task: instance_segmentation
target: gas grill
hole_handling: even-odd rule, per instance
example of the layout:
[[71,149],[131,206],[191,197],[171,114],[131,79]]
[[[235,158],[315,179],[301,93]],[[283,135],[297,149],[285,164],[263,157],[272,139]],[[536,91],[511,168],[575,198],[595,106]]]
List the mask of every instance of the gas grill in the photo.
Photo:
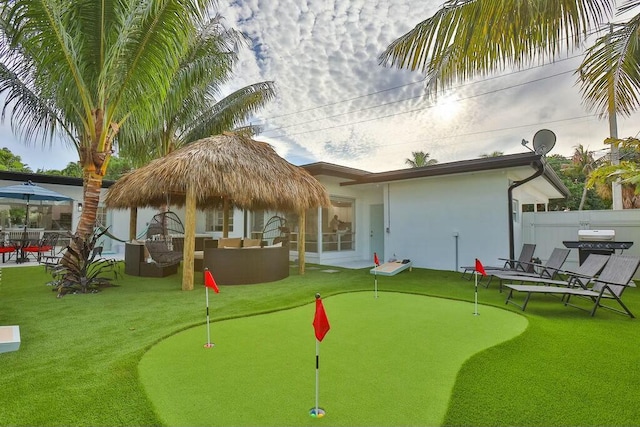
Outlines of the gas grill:
[[564,246],[568,248],[577,248],[579,252],[579,263],[582,264],[589,254],[598,254],[611,255],[617,250],[623,250],[628,249],[633,246],[633,242],[625,242],[615,241],[615,230],[578,230],[578,241],[563,241]]

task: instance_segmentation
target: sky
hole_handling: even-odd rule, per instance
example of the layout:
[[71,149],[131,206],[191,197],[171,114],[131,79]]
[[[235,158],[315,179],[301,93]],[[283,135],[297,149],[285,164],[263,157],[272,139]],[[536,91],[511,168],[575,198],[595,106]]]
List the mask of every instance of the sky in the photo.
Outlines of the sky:
[[[600,155],[607,153],[603,140],[610,135],[608,118],[599,118],[584,107],[574,73],[582,59],[581,52],[572,52],[548,65],[532,64],[527,70],[509,70],[454,85],[434,98],[427,95],[424,77],[421,73],[386,67],[379,64],[378,57],[390,43],[433,14],[443,1],[387,0],[221,0],[218,10],[228,26],[244,32],[248,37],[247,45],[241,51],[232,81],[224,87],[222,95],[259,81],[275,81],[277,96],[250,121],[264,130],[254,138],[270,143],[282,157],[297,166],[322,161],[373,172],[403,169],[414,151],[424,151],[441,163],[475,158],[497,151],[509,154],[526,152],[538,130],[549,129],[556,135],[556,144],[549,154],[571,155],[578,143]],[[78,158],[75,151],[63,149],[61,144],[26,147],[13,137],[6,122],[0,128],[0,146],[8,148],[33,169],[61,169]],[[618,137],[638,136],[640,130],[640,113],[629,117],[617,116]]]

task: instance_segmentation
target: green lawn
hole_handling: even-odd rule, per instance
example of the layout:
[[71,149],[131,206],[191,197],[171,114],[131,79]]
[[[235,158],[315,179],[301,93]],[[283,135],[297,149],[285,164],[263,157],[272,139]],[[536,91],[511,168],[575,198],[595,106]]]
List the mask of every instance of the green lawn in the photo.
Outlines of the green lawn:
[[[105,426],[162,425],[168,408],[156,408],[157,396],[147,395],[139,375],[139,364],[144,377],[145,352],[153,348],[148,357],[169,343],[192,335],[200,347],[206,341],[204,288],[189,292],[181,291],[181,274],[159,279],[126,276],[117,281],[120,286],[89,295],[69,295],[59,299],[45,284],[50,278],[41,267],[3,268],[0,286],[0,325],[21,325],[22,346],[18,352],[0,354],[0,425],[56,425]],[[568,307],[547,296],[533,296],[524,315],[528,323],[526,330],[512,339],[474,354],[462,364],[451,393],[442,419],[444,425],[600,425],[623,426],[640,425],[640,405],[636,404],[640,380],[639,320],[600,309],[592,319],[583,311]],[[322,348],[340,339],[338,314],[330,312],[331,303],[339,304],[343,292],[373,290],[373,276],[366,270],[344,270],[331,274],[308,268],[305,276],[298,276],[293,268],[290,278],[275,283],[243,286],[223,286],[219,295],[210,294],[212,331],[233,327],[241,320],[218,322],[250,315],[271,313],[289,307],[294,316],[306,319],[316,291],[323,295],[332,326]],[[378,277],[380,299],[397,291],[474,302],[473,284],[456,273],[413,268],[394,277]],[[480,318],[488,305],[520,315],[517,307],[504,305],[504,296],[495,288],[479,288]],[[630,288],[623,297],[632,311],[640,314],[640,291]],[[214,336],[214,341],[222,339],[214,349],[197,348],[199,353],[223,351],[224,335]],[[331,426],[330,414],[337,403],[330,401],[327,417],[316,423]],[[174,364],[197,365],[198,361],[186,355]],[[238,420],[236,425],[260,425],[260,420]],[[355,419],[344,425],[371,425]],[[311,317],[305,326],[312,339]],[[261,319],[277,320],[279,314]]]

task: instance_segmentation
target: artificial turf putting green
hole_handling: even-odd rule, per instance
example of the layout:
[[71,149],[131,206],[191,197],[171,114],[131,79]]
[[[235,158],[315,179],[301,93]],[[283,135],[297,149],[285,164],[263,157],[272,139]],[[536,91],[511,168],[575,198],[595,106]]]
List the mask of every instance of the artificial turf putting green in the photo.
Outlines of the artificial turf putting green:
[[[211,340],[216,344],[214,348],[204,349],[207,338],[206,325],[183,331],[157,344],[146,353],[138,365],[141,381],[161,420],[167,425],[214,426],[244,425],[249,426],[272,426],[439,425],[443,419],[457,374],[463,362],[476,353],[517,336],[527,328],[527,320],[518,314],[492,307],[481,306],[477,317],[472,303],[409,294],[381,292],[376,299],[371,291],[336,295],[323,299],[331,329],[320,345],[319,406],[327,411],[323,419],[310,418],[308,411],[315,405],[315,339],[313,333],[314,304],[278,312],[211,323]],[[210,299],[211,310],[215,312],[215,299],[225,297],[222,293]]]

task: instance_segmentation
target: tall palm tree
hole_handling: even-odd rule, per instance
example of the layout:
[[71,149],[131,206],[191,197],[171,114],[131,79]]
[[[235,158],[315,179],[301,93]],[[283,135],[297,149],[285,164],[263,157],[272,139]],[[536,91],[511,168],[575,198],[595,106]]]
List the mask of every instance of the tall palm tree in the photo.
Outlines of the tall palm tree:
[[206,10],[214,5],[215,0],[130,0],[126,1],[82,0],[67,1],[53,0],[7,0],[0,2],[0,94],[5,95],[3,113],[9,113],[12,127],[19,132],[28,144],[39,140],[53,142],[53,135],[62,135],[64,141],[77,149],[85,180],[83,210],[75,234],[84,238],[93,232],[102,181],[108,167],[115,138],[125,125],[129,134],[143,137],[160,112],[189,40],[195,37],[197,28],[204,19]]
[[[153,159],[165,156],[174,150],[196,140],[229,130],[235,130],[252,136],[260,130],[256,126],[246,125],[246,120],[256,111],[276,96],[274,83],[269,81],[255,83],[239,89],[221,99],[218,95],[222,85],[230,80],[234,65],[238,58],[237,53],[238,46],[245,40],[243,35],[224,26],[221,17],[217,15],[200,27],[197,36],[190,40],[185,54],[177,72],[172,80],[167,96],[153,126],[145,137],[141,138],[124,130],[117,141],[124,146],[119,154],[132,160],[138,166],[146,164]],[[137,211],[132,209],[130,224],[136,224]],[[134,238],[137,230],[130,230],[130,237]],[[226,218],[230,210],[225,209],[224,214]],[[223,235],[229,234],[226,227]],[[168,206],[163,206],[160,210],[166,210]]]
[[273,82],[265,81],[252,84],[239,89],[221,99],[219,95],[221,86],[231,79],[234,65],[237,61],[238,46],[245,40],[243,35],[232,29],[225,28],[221,18],[218,14],[199,29],[197,36],[190,40],[187,51],[177,72],[171,82],[167,97],[153,127],[144,138],[136,140],[128,140],[137,135],[130,135],[124,130],[119,139],[123,144],[122,155],[132,159],[137,165],[142,165],[155,158],[162,157],[174,150],[193,141],[229,130],[239,131],[252,135],[258,132],[259,128],[245,124],[251,115],[275,97],[275,87]]
[[404,162],[412,168],[435,165],[439,162],[435,159],[429,159],[430,155],[429,153],[421,151],[413,151],[412,154],[412,158],[407,158]]
[[[418,70],[427,74],[431,91],[449,86],[458,79],[462,80],[501,70],[506,66],[524,67],[535,61],[549,61],[563,51],[581,49],[590,30],[606,22],[614,12],[615,0],[447,0],[434,15],[420,23],[413,29],[393,42],[380,56],[381,63],[411,70]],[[640,15],[636,15],[627,22],[614,26],[611,33],[602,36],[587,53],[578,73],[585,104],[603,115],[608,113],[610,99],[615,101],[615,111],[628,115],[640,106]],[[618,10],[619,14],[632,11],[640,6],[640,0],[626,0]]]

